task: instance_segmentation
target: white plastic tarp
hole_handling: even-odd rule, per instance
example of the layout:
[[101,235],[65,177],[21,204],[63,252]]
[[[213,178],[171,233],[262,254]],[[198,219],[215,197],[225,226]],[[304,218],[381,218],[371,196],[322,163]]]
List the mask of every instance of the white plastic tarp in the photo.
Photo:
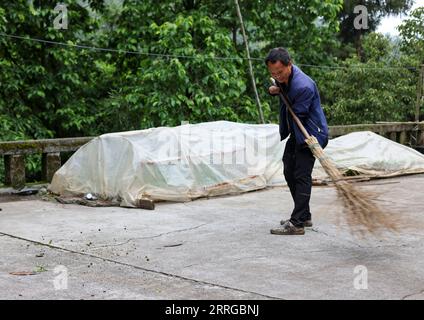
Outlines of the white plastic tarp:
[[[65,196],[77,196],[87,193],[93,193],[104,199],[118,199],[123,206],[136,206],[138,198],[147,197],[156,200],[187,201],[200,197],[245,192],[285,184],[282,169],[282,158],[286,140],[280,141],[278,126],[273,124],[255,125],[221,121],[196,124],[187,124],[176,127],[162,127],[136,131],[106,134],[99,136],[80,148],[55,174],[49,188],[52,192]],[[350,169],[371,175],[382,176],[403,173],[424,172],[424,155],[412,149],[389,140],[371,132],[356,132],[331,140],[325,151],[336,163],[338,167],[344,170]],[[327,176],[317,160],[312,177],[322,179]]]

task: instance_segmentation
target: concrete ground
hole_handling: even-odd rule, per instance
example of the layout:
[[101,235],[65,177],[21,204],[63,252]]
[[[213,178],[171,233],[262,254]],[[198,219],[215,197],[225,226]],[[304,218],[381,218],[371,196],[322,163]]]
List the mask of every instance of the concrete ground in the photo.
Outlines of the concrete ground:
[[[391,207],[395,212],[414,224],[410,230],[401,230],[400,234],[387,235],[384,239],[369,237],[361,239],[352,236],[342,220],[339,227],[335,224],[342,213],[333,187],[314,187],[311,203],[314,225],[304,236],[279,236],[270,234],[270,228],[277,226],[281,218],[287,218],[292,209],[292,201],[287,187],[275,188],[233,196],[197,200],[189,203],[158,203],[155,211],[121,208],[95,208],[41,201],[35,197],[16,199],[0,197],[0,299],[424,299],[423,189],[424,185],[424,174],[360,183],[361,189],[380,192],[380,203]],[[13,275],[12,272],[33,272],[32,275]]]

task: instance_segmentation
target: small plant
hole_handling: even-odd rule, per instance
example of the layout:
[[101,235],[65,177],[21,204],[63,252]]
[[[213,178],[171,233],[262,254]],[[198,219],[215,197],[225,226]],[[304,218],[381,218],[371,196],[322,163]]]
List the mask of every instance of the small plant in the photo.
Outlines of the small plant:
[[39,273],[49,271],[43,266],[37,266],[35,270],[35,272]]

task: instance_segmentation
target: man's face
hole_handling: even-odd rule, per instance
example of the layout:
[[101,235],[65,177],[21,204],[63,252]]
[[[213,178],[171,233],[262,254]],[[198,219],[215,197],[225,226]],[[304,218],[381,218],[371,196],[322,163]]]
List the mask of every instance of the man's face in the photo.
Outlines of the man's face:
[[270,73],[272,77],[276,80],[281,83],[288,83],[288,80],[291,73],[292,67],[292,65],[290,61],[287,67],[282,62],[278,61],[276,63],[268,62],[267,66]]

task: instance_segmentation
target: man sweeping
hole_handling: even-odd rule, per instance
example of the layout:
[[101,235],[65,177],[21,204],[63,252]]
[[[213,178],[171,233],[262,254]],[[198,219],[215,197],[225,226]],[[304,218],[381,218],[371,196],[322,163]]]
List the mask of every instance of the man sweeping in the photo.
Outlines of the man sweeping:
[[304,227],[312,227],[312,219],[309,204],[312,186],[312,174],[315,158],[305,141],[304,136],[288,111],[283,98],[291,104],[294,112],[309,134],[316,137],[322,148],[328,144],[328,125],[320,101],[318,89],[314,81],[292,62],[288,51],[283,48],[273,48],[264,61],[276,84],[268,88],[270,95],[280,95],[279,129],[281,140],[289,136],[283,155],[284,175],[290,190],[294,203],[294,207],[290,219],[281,221],[281,227],[271,229],[271,234],[286,235],[304,235]]

